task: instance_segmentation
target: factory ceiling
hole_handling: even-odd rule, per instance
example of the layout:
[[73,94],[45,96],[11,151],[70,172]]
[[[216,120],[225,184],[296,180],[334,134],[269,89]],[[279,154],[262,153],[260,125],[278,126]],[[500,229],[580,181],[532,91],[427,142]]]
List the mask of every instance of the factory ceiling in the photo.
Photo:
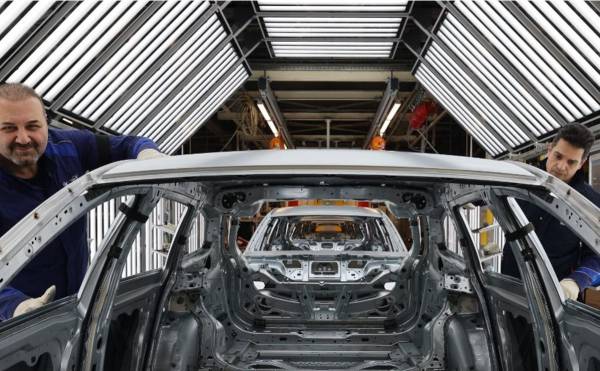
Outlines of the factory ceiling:
[[164,152],[173,153],[268,148],[274,135],[280,136],[286,147],[368,148],[373,137],[383,135],[389,149],[484,155],[499,158],[538,151],[558,128],[572,121],[582,122],[597,130],[600,113],[600,12],[598,2],[443,2],[388,0],[361,1],[307,0],[300,3],[281,0],[249,1],[172,1],[100,2],[16,1],[0,2],[0,81],[25,82],[36,89],[43,96],[54,125],[85,127],[101,132],[145,135],[156,141]]

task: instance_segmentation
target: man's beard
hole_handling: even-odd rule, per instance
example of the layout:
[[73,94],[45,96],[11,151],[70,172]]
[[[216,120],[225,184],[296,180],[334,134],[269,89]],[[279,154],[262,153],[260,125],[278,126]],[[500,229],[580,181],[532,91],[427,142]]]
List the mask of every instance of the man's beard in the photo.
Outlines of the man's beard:
[[[14,144],[10,146],[11,154],[9,160],[18,166],[26,166],[34,164],[40,159],[40,155],[38,150],[39,146],[33,143],[28,145],[24,145]],[[17,149],[29,149],[26,152],[20,151]]]

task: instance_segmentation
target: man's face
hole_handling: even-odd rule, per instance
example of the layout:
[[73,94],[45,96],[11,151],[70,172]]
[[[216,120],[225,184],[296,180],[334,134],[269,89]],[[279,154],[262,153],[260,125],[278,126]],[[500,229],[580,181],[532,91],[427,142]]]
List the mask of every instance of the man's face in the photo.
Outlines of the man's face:
[[561,139],[553,146],[551,145],[548,149],[548,157],[546,165],[546,171],[551,174],[567,183],[569,183],[575,174],[583,165],[584,161],[583,157],[584,153],[584,149],[572,145],[567,141],[563,139]]
[[17,169],[30,166],[35,165],[45,150],[48,142],[48,128],[43,107],[40,101],[33,97],[29,97],[18,101],[13,101],[0,98],[0,155],[13,164]]

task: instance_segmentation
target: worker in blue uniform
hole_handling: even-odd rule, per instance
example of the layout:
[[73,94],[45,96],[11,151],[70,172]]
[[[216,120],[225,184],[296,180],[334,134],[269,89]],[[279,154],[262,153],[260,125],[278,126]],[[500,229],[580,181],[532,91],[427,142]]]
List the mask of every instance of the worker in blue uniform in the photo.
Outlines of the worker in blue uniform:
[[[5,83],[0,86],[0,237],[27,214],[68,183],[87,172],[110,162],[127,159],[143,159],[161,156],[152,140],[140,137],[96,135],[88,131],[49,129],[43,103],[40,97],[33,89],[21,84]],[[85,218],[81,218],[72,225],[46,247],[24,268],[19,272],[6,288],[0,291],[0,320],[5,320],[38,308],[56,298],[60,298],[77,293],[88,266],[88,250]]]
[[[567,298],[577,300],[581,292],[587,287],[600,285],[600,257],[581,242],[579,238],[557,219],[531,203],[519,202],[529,221],[533,224],[535,231],[548,256]],[[584,173],[581,169],[589,154],[594,141],[594,137],[590,130],[581,124],[570,124],[560,129],[548,149],[547,158],[543,164],[547,172],[562,180],[600,208],[600,195],[586,182]],[[501,267],[502,273],[519,278],[519,273],[514,255],[508,245],[504,249],[503,258]]]

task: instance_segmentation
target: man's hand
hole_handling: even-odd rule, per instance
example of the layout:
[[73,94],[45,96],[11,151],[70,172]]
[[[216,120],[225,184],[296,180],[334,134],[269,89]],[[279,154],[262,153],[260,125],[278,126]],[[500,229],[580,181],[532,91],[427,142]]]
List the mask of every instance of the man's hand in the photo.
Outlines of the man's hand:
[[147,148],[143,150],[137,155],[137,159],[140,160],[152,159],[155,158],[165,157],[168,156],[156,150]]
[[560,281],[560,284],[567,299],[577,300],[579,293],[580,289],[576,282],[572,279],[567,278]]
[[36,298],[32,298],[25,300],[18,305],[15,310],[13,316],[14,317],[24,314],[39,308],[53,300],[56,292],[56,287],[53,285],[46,290],[42,296]]

